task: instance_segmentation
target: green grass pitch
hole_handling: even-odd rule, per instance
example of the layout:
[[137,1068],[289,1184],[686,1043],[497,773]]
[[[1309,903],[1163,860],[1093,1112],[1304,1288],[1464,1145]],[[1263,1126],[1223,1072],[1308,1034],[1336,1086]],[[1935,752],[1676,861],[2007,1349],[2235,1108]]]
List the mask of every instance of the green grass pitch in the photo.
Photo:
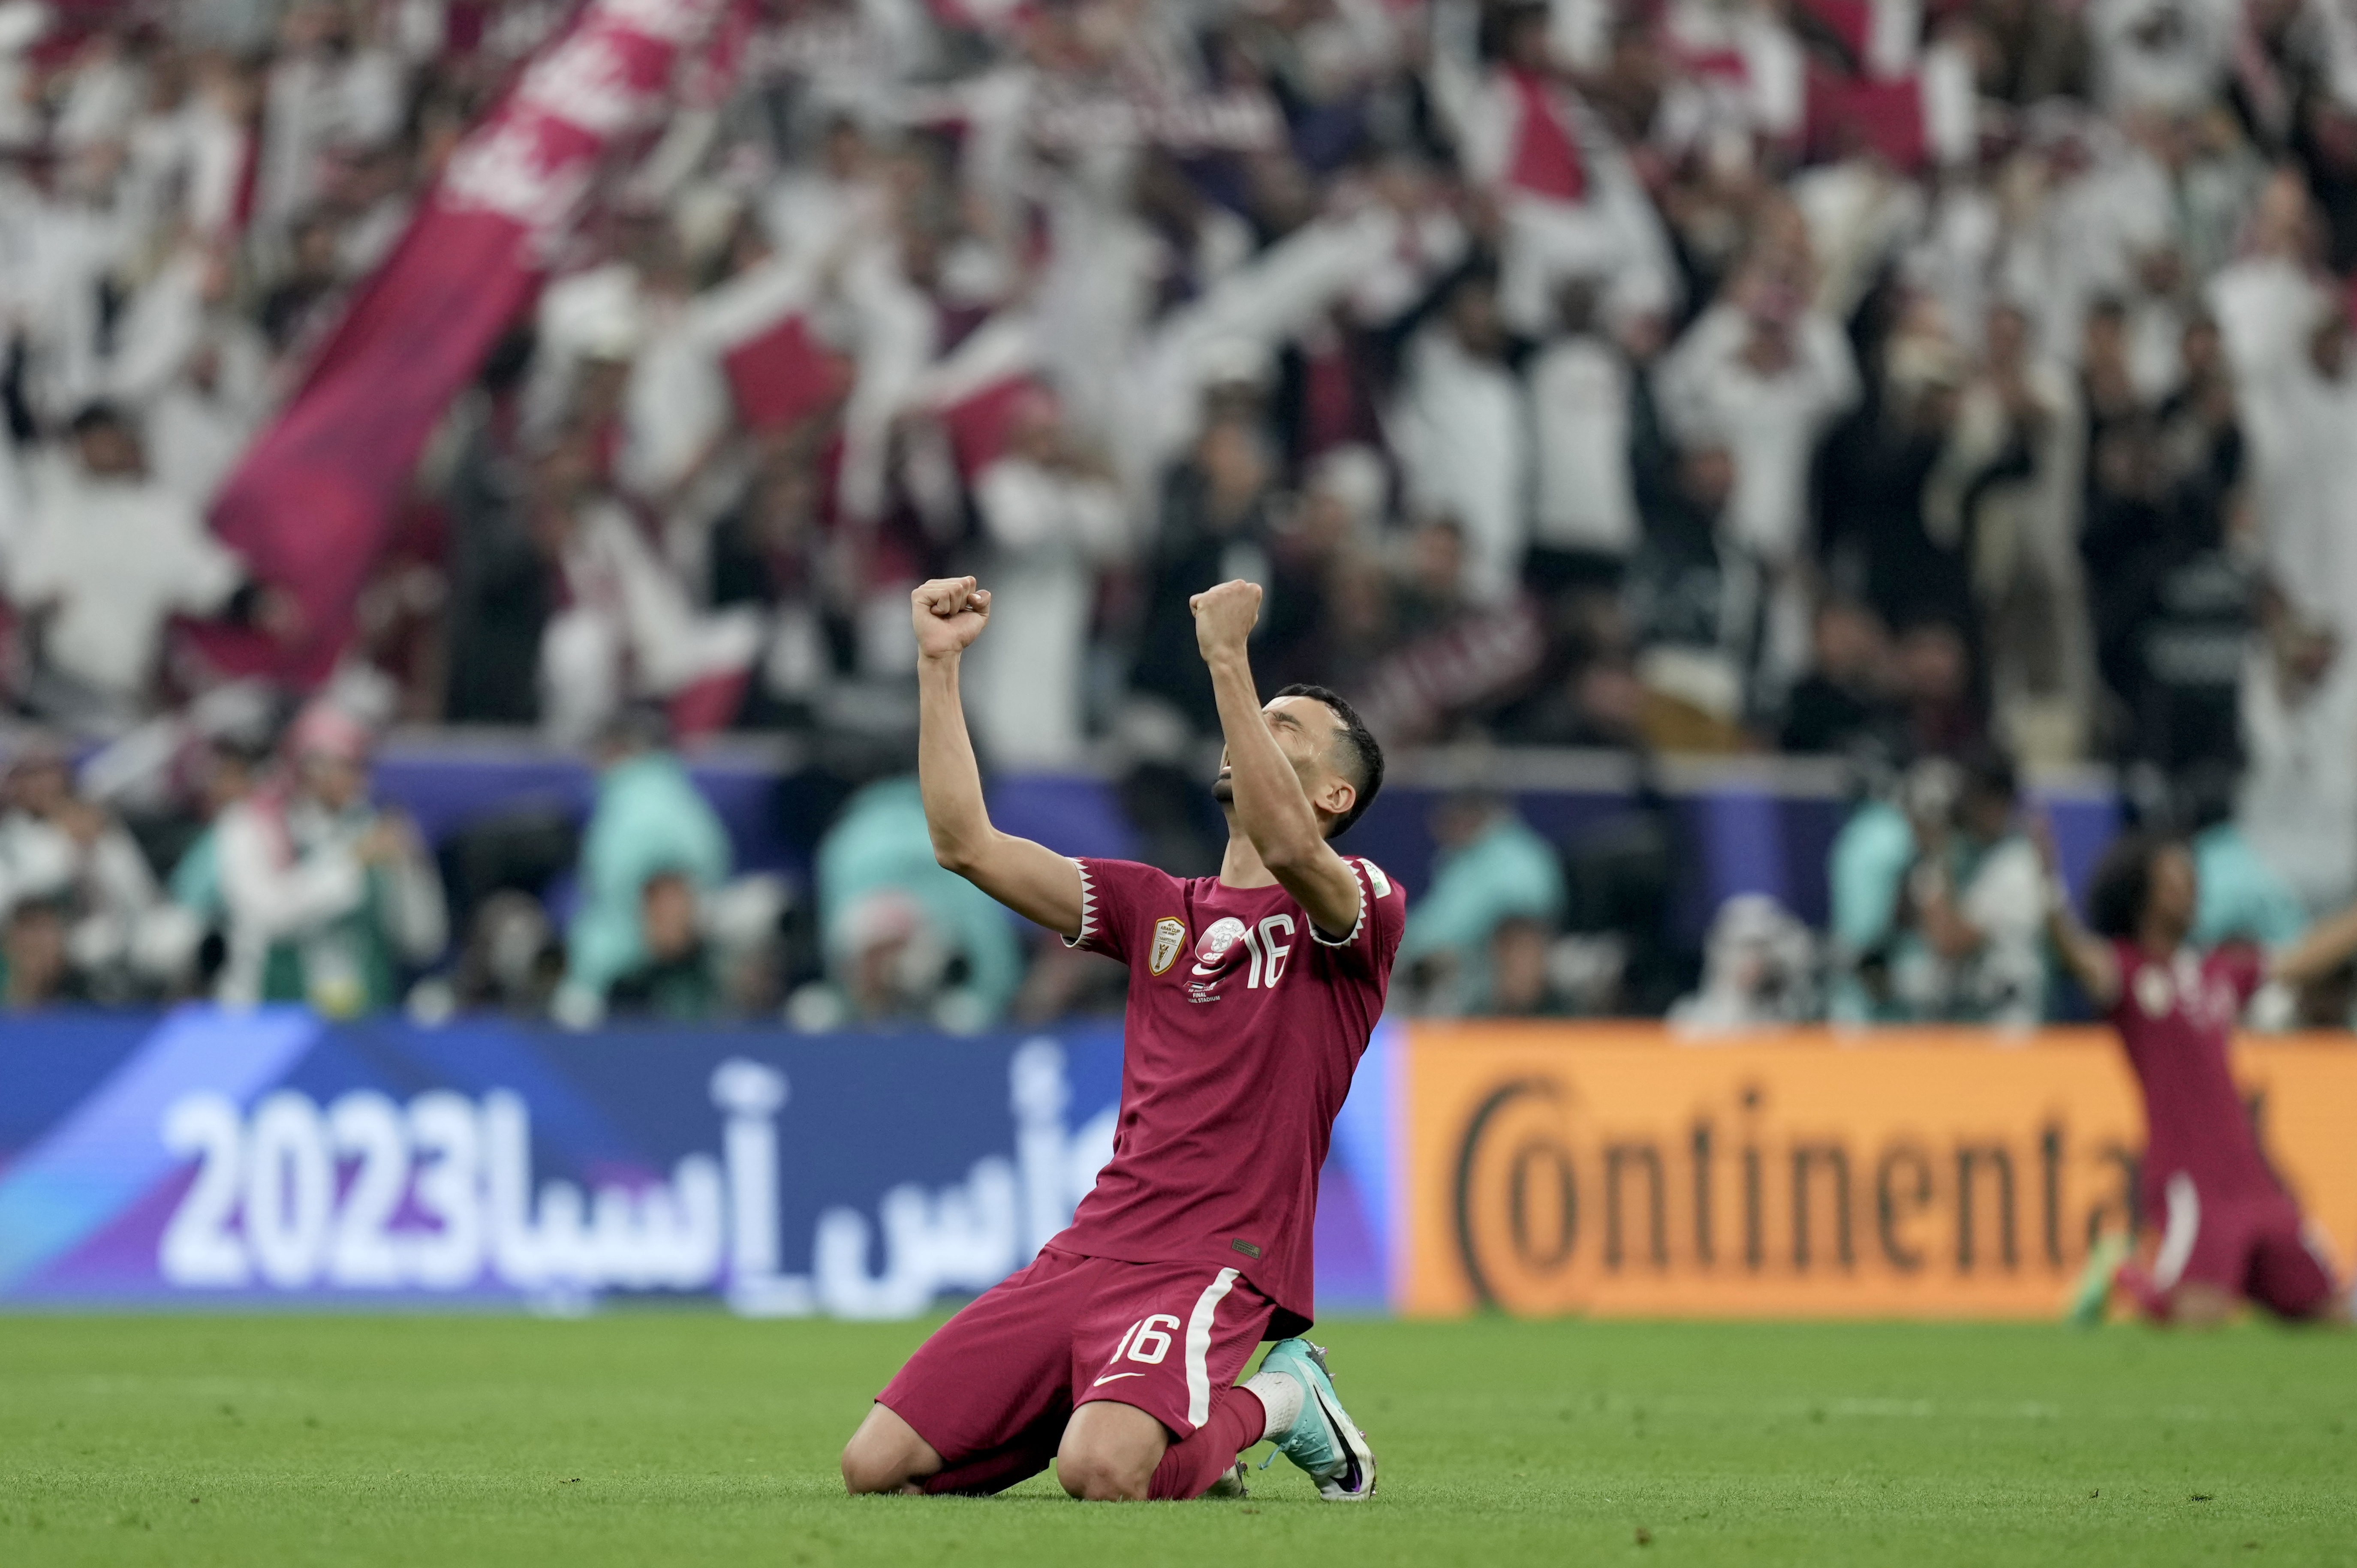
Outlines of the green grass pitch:
[[870,1395],[923,1335],[923,1326],[738,1322],[714,1314],[634,1312],[569,1322],[496,1317],[0,1317],[0,1564],[980,1564],[1139,1568],[1163,1563],[2357,1563],[2357,1337],[2250,1326],[2203,1337],[2036,1326],[1330,1322],[1323,1326],[1342,1391],[1383,1456],[1381,1496],[1361,1508],[1323,1504],[1284,1460],[1257,1477],[1249,1502],[1113,1506],[1070,1503],[1045,1476],[998,1499],[844,1498],[834,1457]]

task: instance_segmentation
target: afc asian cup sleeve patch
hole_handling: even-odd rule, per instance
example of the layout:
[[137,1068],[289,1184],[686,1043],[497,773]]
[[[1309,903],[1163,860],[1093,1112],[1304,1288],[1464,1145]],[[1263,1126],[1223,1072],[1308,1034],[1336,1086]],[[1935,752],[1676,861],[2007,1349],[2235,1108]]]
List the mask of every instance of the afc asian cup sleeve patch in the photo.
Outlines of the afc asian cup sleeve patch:
[[1184,922],[1174,917],[1163,917],[1156,922],[1149,957],[1149,969],[1151,973],[1157,976],[1168,971],[1185,947],[1188,934]]

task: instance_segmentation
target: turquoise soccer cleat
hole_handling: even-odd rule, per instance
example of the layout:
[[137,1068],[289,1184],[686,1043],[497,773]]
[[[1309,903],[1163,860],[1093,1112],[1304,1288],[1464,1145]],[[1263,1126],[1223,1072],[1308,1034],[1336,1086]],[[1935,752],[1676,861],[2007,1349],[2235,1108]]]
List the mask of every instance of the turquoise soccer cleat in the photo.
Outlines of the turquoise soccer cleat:
[[1304,1338],[1293,1337],[1275,1343],[1264,1358],[1259,1371],[1281,1373],[1295,1380],[1305,1391],[1301,1409],[1286,1433],[1269,1434],[1277,1450],[1309,1475],[1326,1500],[1360,1501],[1374,1494],[1377,1460],[1366,1438],[1341,1405],[1325,1363],[1325,1350]]
[[2093,1243],[2085,1266],[2065,1311],[2065,1321],[2073,1327],[2089,1328],[2098,1326],[2104,1322],[2115,1279],[2131,1253],[2128,1239],[2117,1231],[2108,1231]]

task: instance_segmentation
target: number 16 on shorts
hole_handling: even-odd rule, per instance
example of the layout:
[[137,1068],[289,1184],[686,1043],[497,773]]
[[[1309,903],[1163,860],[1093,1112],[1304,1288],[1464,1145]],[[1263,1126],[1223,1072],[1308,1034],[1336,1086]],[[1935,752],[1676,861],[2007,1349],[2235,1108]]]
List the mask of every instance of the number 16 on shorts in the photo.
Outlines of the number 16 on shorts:
[[1105,1372],[1095,1380],[1098,1386],[1125,1376],[1143,1376],[1141,1372],[1124,1370],[1125,1361],[1146,1367],[1160,1366],[1171,1349],[1171,1333],[1180,1327],[1180,1320],[1172,1314],[1153,1314],[1131,1325],[1122,1337],[1107,1364]]

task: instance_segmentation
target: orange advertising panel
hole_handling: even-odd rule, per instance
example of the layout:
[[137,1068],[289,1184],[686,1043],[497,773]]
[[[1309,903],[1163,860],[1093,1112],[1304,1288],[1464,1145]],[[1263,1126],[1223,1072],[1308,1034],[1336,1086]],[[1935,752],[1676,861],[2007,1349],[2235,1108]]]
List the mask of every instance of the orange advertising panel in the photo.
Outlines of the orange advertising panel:
[[[2023,1045],[1974,1031],[1890,1031],[1863,1036],[1805,1029],[1712,1046],[1675,1042],[1657,1026],[1469,1024],[1413,1027],[1404,1082],[1405,1233],[1396,1299],[1409,1314],[1448,1315],[1492,1306],[1517,1313],[1671,1316],[2047,1316],[2059,1311],[2084,1263],[2091,1237],[2131,1222],[2143,1129],[2134,1084],[2115,1041],[2101,1029],[2054,1030]],[[2357,1251],[2357,1048],[2346,1036],[2244,1043],[2236,1068],[2269,1155],[2342,1260]]]

